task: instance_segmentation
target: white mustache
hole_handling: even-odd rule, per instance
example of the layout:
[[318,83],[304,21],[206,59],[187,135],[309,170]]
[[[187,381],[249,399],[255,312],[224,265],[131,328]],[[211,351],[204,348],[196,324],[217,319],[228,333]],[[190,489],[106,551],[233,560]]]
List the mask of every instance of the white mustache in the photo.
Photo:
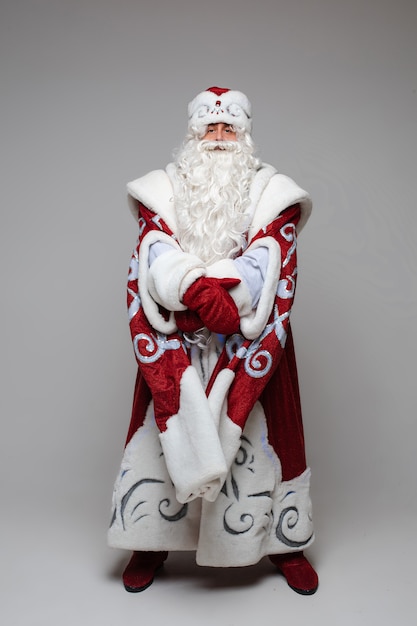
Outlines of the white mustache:
[[206,140],[202,140],[199,145],[200,151],[206,151],[219,150],[232,152],[238,150],[238,142],[234,141],[220,141]]

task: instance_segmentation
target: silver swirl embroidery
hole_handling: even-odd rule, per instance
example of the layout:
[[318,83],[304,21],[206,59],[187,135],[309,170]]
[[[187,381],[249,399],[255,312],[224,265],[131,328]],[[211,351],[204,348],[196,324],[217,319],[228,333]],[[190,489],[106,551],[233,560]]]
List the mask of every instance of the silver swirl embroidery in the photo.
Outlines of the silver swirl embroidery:
[[[164,354],[166,350],[176,350],[182,347],[181,342],[177,339],[167,339],[167,336],[158,332],[156,336],[152,334],[140,333],[135,336],[133,340],[133,345],[136,357],[140,363],[151,363],[155,362]],[[142,351],[140,346],[141,342],[145,342]]]
[[[269,371],[272,365],[272,355],[266,350],[259,349],[260,344],[265,335],[264,332],[258,339],[254,341],[247,347],[243,345],[245,341],[243,337],[237,334],[231,336],[226,343],[226,349],[230,360],[235,356],[244,361],[244,368],[247,374],[253,378],[260,378],[266,375]],[[266,333],[269,334],[270,330]]]
[[284,239],[288,242],[292,242],[292,244],[288,250],[285,260],[283,262],[282,267],[286,267],[295,251],[297,243],[296,238],[296,229],[294,224],[290,223],[284,226],[280,229],[280,233]]
[[143,217],[139,217],[138,221],[139,235],[139,239],[140,239],[145,229],[146,225],[146,221]]
[[285,312],[279,316],[278,308],[275,304],[274,311],[274,321],[268,326],[272,326],[280,343],[282,348],[284,348],[286,343],[287,333],[282,323],[290,316],[290,311]]
[[158,213],[152,217],[152,222],[156,225],[158,229],[162,231],[163,229],[163,227],[161,223],[161,218]]
[[272,357],[270,353],[266,350],[260,350],[256,352],[248,352],[244,365],[246,373],[253,378],[260,378],[264,376],[268,373],[271,368],[272,364]]
[[292,275],[287,275],[284,279],[279,280],[277,290],[277,294],[279,298],[284,299],[289,299],[294,297],[296,286],[296,280],[297,268],[295,268]]
[[129,295],[132,296],[133,299],[131,303],[128,308],[128,316],[129,322],[130,322],[140,309],[141,305],[139,294],[128,288],[127,290]]
[[[133,299],[131,303],[128,308],[129,323],[139,310],[141,306],[141,302],[140,298],[139,293],[134,291],[128,287],[127,292]],[[129,267],[128,282],[138,280],[139,266],[139,262],[137,248],[133,253],[130,263]]]
[[137,249],[135,250],[132,255],[131,262],[130,260],[128,279],[129,282],[138,279],[139,262]]
[[260,378],[266,375],[272,367],[273,359],[269,351],[261,348],[261,344],[264,338],[268,336],[271,332],[275,332],[280,344],[284,348],[287,336],[283,323],[290,315],[289,311],[279,315],[277,304],[274,307],[274,318],[272,322],[267,325],[261,335],[248,346],[244,346],[245,340],[240,334],[233,335],[226,341],[226,348],[228,356],[230,360],[235,356],[240,359],[244,360],[244,367],[247,374],[253,378]]

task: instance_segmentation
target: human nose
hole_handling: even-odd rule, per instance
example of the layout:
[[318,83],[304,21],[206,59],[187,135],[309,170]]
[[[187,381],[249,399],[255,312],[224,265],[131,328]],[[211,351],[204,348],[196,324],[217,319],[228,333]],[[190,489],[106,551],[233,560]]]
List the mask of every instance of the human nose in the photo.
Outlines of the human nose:
[[223,132],[223,128],[219,126],[216,129],[216,141],[223,141],[224,139]]

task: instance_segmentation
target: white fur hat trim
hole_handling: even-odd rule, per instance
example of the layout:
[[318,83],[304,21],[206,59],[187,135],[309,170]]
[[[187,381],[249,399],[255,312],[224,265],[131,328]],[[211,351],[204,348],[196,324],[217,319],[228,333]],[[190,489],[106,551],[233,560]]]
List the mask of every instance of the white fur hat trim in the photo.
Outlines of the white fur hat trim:
[[188,127],[199,132],[203,130],[209,124],[223,123],[233,125],[236,129],[250,132],[252,126],[251,105],[246,95],[241,92],[217,87],[212,87],[199,94],[192,100],[188,106]]

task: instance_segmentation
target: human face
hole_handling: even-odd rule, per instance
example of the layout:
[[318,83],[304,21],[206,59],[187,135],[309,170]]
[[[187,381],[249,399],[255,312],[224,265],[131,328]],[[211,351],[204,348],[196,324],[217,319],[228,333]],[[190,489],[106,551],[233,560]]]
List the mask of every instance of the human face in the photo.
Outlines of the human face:
[[206,133],[202,139],[212,141],[237,141],[236,132],[233,130],[231,125],[223,123],[216,123],[208,125]]

